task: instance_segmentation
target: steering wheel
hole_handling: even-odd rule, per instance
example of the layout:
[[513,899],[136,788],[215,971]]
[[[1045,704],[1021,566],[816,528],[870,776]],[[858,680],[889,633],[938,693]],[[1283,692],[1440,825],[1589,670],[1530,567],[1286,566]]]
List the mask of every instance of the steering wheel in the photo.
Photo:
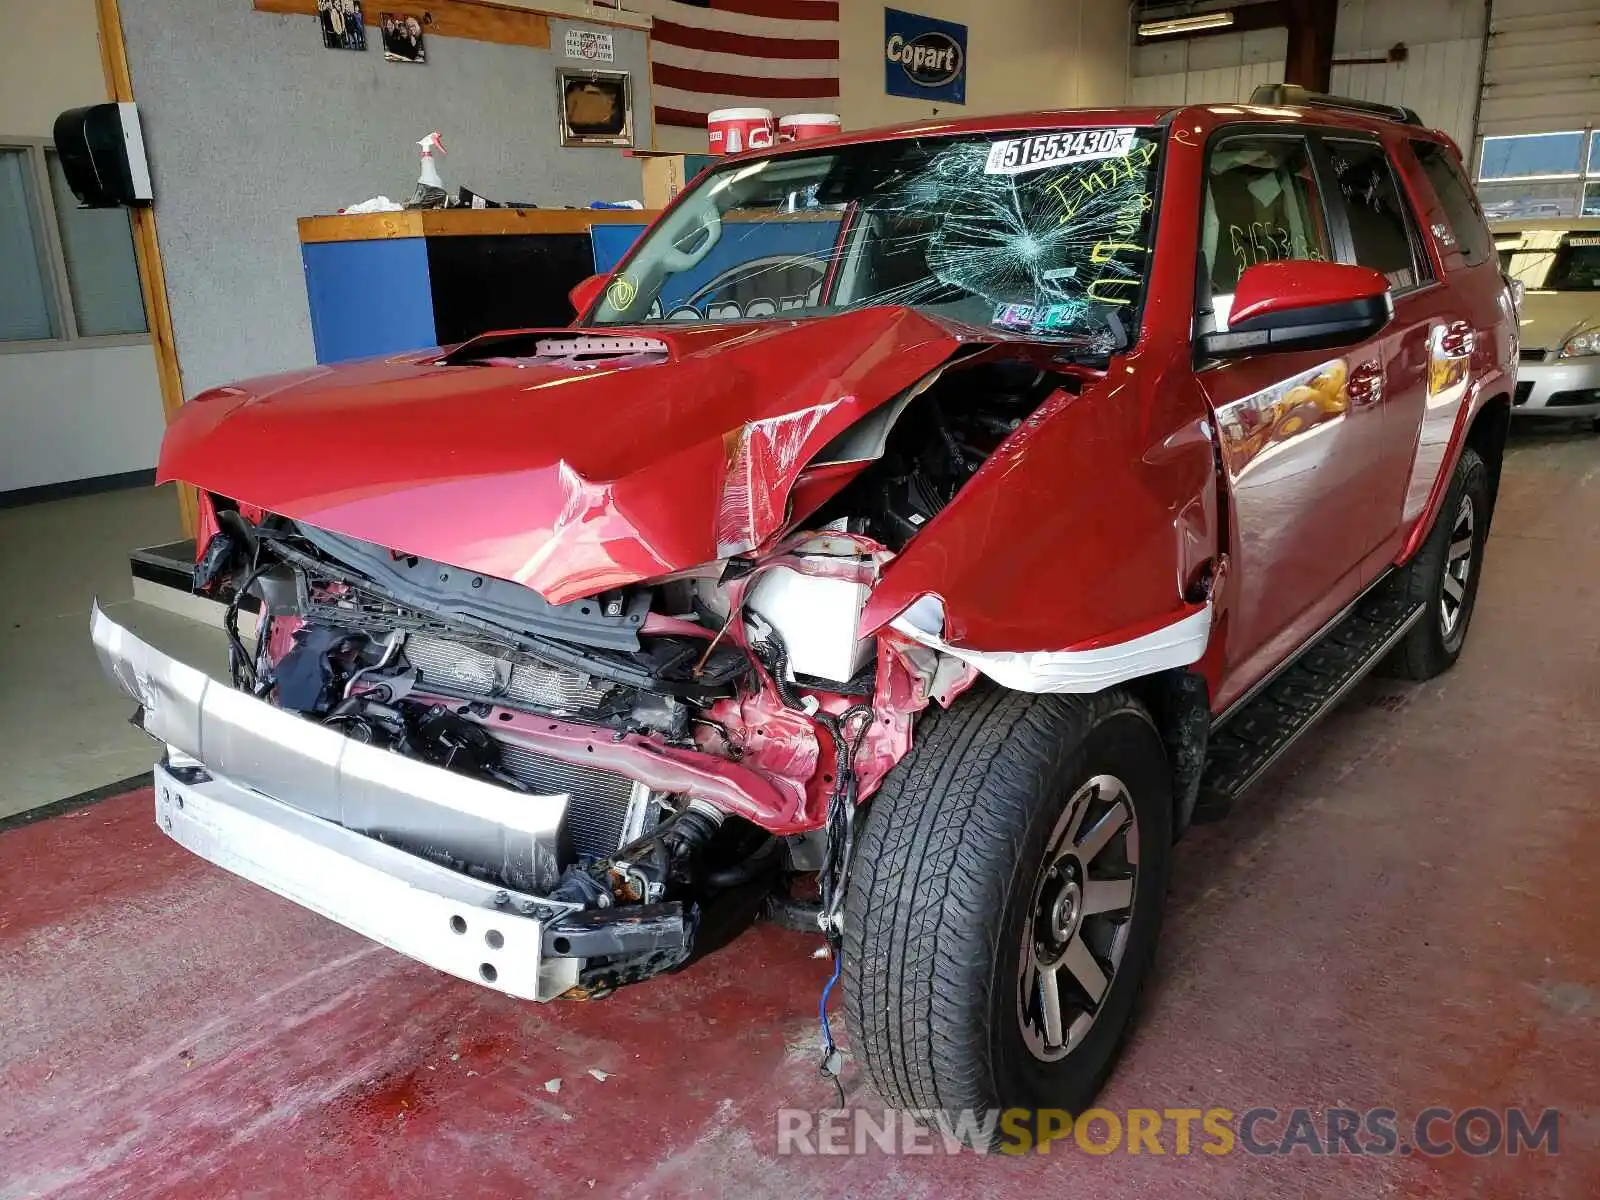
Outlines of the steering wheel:
[[689,236],[694,237],[704,234],[703,241],[693,248],[686,250],[680,248],[684,239],[677,239],[661,252],[660,263],[666,272],[674,274],[691,269],[703,260],[720,239],[722,231],[721,214],[713,207],[707,213],[704,223]]

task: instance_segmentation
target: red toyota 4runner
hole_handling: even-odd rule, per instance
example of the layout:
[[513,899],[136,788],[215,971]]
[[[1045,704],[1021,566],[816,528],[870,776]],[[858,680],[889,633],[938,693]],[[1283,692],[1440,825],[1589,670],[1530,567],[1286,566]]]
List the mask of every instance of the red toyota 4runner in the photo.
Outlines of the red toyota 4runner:
[[187,404],[164,442],[160,475],[201,489],[196,587],[228,600],[231,680],[207,678],[95,611],[95,645],[166,752],[154,775],[161,827],[194,852],[436,968],[527,1000],[597,995],[687,964],[764,910],[832,942],[852,1051],[885,1099],[911,1108],[1080,1108],[1111,1070],[1154,956],[1174,839],[1190,822],[1217,815],[1372,665],[1424,680],[1452,666],[1466,637],[1493,507],[1518,357],[1512,298],[1454,147],[1411,113],[1275,88],[1242,105],[1042,113],[910,126],[779,147],[718,163],[660,217],[610,276],[578,286],[574,327],[487,334],[464,344],[222,387]]

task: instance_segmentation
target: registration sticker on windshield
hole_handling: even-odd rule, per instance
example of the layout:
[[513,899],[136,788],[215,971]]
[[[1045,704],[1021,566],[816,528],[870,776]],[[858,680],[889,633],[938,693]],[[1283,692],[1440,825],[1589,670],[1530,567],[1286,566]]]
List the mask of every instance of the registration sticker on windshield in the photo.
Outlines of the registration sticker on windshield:
[[993,175],[1014,175],[1059,165],[1124,156],[1130,152],[1135,132],[1133,128],[1097,128],[1053,133],[1000,141],[990,146],[984,174]]

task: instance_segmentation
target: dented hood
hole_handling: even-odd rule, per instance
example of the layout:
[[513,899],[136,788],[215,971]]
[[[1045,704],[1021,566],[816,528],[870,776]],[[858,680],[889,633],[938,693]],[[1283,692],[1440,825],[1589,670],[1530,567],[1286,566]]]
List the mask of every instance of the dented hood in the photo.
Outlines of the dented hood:
[[842,430],[937,367],[977,331],[943,324],[907,308],[873,308],[825,318],[760,324],[549,330],[539,335],[589,348],[586,358],[533,354],[529,338],[511,359],[513,342],[463,348],[476,365],[446,365],[432,352],[271,377],[216,389],[186,404],[164,439],[158,473],[282,515],[385,547],[525,584],[556,604],[751,549],[783,528],[789,491],[806,462]]

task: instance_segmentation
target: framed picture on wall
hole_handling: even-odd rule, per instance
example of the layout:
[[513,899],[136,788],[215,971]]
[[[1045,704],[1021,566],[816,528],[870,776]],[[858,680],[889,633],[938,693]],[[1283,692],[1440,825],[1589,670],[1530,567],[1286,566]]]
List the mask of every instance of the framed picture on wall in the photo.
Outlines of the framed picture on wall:
[[420,64],[426,63],[426,52],[422,23],[413,15],[386,12],[381,14],[382,43],[386,60],[390,62]]
[[324,48],[340,50],[366,51],[366,39],[361,0],[318,0],[317,7]]
[[630,79],[627,72],[563,69],[558,71],[558,118],[563,146],[631,147],[634,143]]

